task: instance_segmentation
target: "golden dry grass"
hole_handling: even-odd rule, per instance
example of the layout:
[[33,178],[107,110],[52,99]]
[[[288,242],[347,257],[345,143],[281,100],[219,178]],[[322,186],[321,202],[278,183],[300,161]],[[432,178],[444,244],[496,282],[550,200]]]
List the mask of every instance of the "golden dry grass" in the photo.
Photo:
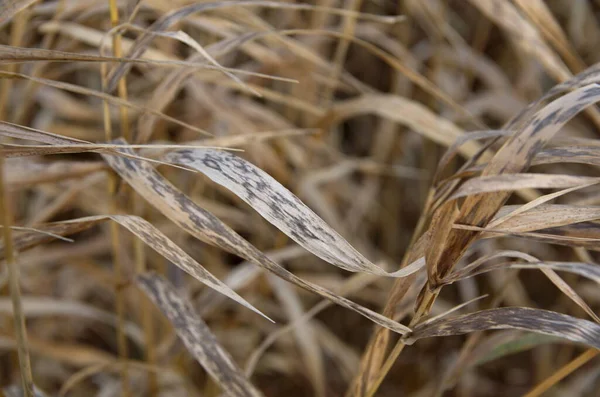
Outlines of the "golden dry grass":
[[597,2],[564,0],[370,1],[7,0],[0,3],[0,214],[3,236],[0,290],[0,396],[349,396],[596,396],[600,386],[599,248],[600,230],[599,58],[600,27]]

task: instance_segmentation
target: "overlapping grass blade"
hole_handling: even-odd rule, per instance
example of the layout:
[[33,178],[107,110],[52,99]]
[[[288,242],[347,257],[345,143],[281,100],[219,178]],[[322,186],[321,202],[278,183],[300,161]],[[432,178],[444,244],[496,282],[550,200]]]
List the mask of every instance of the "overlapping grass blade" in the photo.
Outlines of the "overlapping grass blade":
[[136,277],[136,281],[148,296],[161,310],[173,325],[177,334],[192,355],[219,384],[228,395],[238,397],[259,397],[263,394],[249,382],[230,356],[221,346],[214,335],[204,321],[198,316],[190,303],[178,294],[174,287],[167,281],[157,274],[147,273]]
[[417,340],[425,338],[465,334],[479,331],[499,329],[516,329],[558,337],[600,349],[600,325],[570,316],[546,310],[517,307],[508,307],[504,308],[491,309],[463,315],[448,319],[443,319],[415,327],[412,333],[405,338],[406,343],[412,343]]
[[384,276],[405,277],[417,269],[411,267],[402,269],[396,272],[389,273],[376,266],[356,250],[340,235],[285,187],[268,174],[244,159],[223,151],[186,149],[174,151],[165,156],[164,161],[188,166],[206,175],[215,182],[227,188],[251,206],[270,222],[300,245],[320,258],[345,270],[356,272],[364,272]]
[[[312,283],[307,282],[291,273],[273,261],[213,215],[200,207],[187,197],[150,166],[143,162],[120,155],[112,155],[104,154],[104,159],[120,176],[151,204],[180,227],[195,237],[233,253],[266,269],[285,280],[309,291],[316,293],[364,316],[380,325],[402,334],[408,331],[407,327],[347,299],[339,296],[324,288]],[[124,148],[121,153],[132,153]]]

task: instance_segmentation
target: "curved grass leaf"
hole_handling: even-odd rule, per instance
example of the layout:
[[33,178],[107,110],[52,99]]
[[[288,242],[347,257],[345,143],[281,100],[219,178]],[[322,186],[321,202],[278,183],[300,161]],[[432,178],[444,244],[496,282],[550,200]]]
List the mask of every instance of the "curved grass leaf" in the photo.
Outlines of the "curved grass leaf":
[[476,177],[468,180],[449,198],[452,200],[471,195],[502,191],[507,191],[530,188],[544,188],[559,189],[591,184],[599,181],[599,178],[579,176],[575,176],[555,174],[544,174],[520,173],[518,174],[506,174]]
[[[303,10],[310,10],[341,15],[352,15],[356,17],[366,18],[391,23],[397,22],[402,17],[390,16],[392,17],[358,13],[341,9],[315,6],[307,4],[297,4],[283,3],[275,1],[251,0],[235,0],[226,2],[220,1],[197,4],[193,4],[177,9],[163,16],[154,22],[136,41],[128,54],[128,58],[136,58],[142,55],[153,39],[153,34],[167,30],[172,25],[193,14],[224,8],[239,6],[254,7],[281,8]],[[117,83],[130,69],[132,65],[126,64],[121,64],[111,71],[108,77],[107,87],[107,91],[111,92],[115,90]]]
[[345,270],[356,272],[363,272],[382,276],[405,277],[417,269],[413,267],[407,267],[393,273],[389,273],[375,265],[362,255],[331,227],[285,187],[265,172],[244,159],[223,151],[198,149],[183,149],[166,154],[165,161],[187,166],[201,172],[217,183],[227,188],[255,209],[259,214],[300,245],[320,258]]
[[465,334],[480,331],[496,329],[516,329],[554,336],[600,349],[600,325],[570,316],[546,310],[517,307],[490,309],[446,319],[442,319],[434,322],[415,327],[412,333],[405,337],[406,343],[411,344],[416,340],[425,338]]
[[[600,100],[600,84],[590,84],[574,91],[554,101],[535,114],[524,126],[515,132],[496,154],[483,171],[480,181],[495,177],[506,178],[510,181],[506,187],[519,188],[538,186],[537,182],[544,178],[556,181],[555,176],[534,176],[529,185],[520,184],[519,180],[510,179],[528,169],[534,157],[565,124],[585,108]],[[438,251],[442,251],[444,255],[438,255],[435,260],[430,260],[431,254],[426,255],[430,283],[435,286],[449,273],[455,264],[474,240],[479,237],[480,232],[476,230],[449,230],[440,227],[439,232],[432,228],[431,245]],[[448,221],[455,223],[483,227],[489,223],[513,192],[488,193],[499,191],[490,184],[487,194],[469,194],[460,208],[460,212]],[[436,212],[449,211],[452,200],[445,205],[438,208]],[[580,177],[583,184],[590,182],[590,178]],[[574,179],[564,183],[577,183]],[[560,176],[560,178],[579,178]],[[476,188],[478,183],[472,182]]]
[[508,268],[515,269],[549,269],[561,272],[565,272],[579,275],[600,284],[600,266],[595,264],[579,262],[559,262],[549,261],[539,262],[534,261],[530,262],[509,262],[489,264],[484,264],[478,267],[469,269],[465,271],[460,270],[452,274],[448,279],[449,282],[453,282],[495,270]]
[[[214,276],[172,241],[150,223],[141,217],[125,215],[99,216],[101,217],[113,220],[128,230],[161,255],[204,284],[268,319],[270,319],[266,316]],[[82,218],[81,221],[86,221],[86,218]]]
[[129,108],[142,112],[147,112],[152,114],[165,120],[189,129],[203,135],[212,135],[206,131],[160,112],[154,110],[120,98],[92,89],[82,86],[64,82],[41,78],[20,73],[16,73],[5,71],[0,71],[0,77],[10,79],[21,79],[52,87],[72,93],[98,98],[106,101],[110,104]]
[[498,219],[502,222],[494,222],[493,227],[490,223],[491,228],[504,230],[514,232],[525,232],[565,226],[600,219],[600,207],[596,206],[581,206],[558,204],[543,204],[534,208],[530,208],[525,211],[513,215],[509,210],[520,210],[522,206],[507,206],[503,208],[507,215],[506,220]]
[[[450,121],[437,115],[425,106],[415,101],[397,95],[383,94],[367,94],[355,99],[350,99],[336,103],[321,123],[328,125],[340,122],[348,118],[363,114],[374,114],[378,116],[407,126],[427,138],[443,146],[450,146],[458,139],[466,135],[463,130]],[[468,158],[474,155],[480,148],[480,144],[474,140],[467,140],[455,148],[461,155]],[[400,113],[397,109],[403,109]]]
[[[142,218],[136,216],[122,215],[98,215],[70,220],[47,225],[43,230],[50,230],[56,234],[61,235],[79,232],[96,224],[108,220],[113,220],[128,230],[161,255],[204,284],[268,319],[265,315],[215,277],[172,241],[150,223]],[[36,239],[31,233],[19,244],[26,247],[55,238],[46,234]]]
[[189,351],[203,367],[219,384],[229,396],[240,397],[259,397],[263,394],[252,385],[237,366],[231,357],[221,346],[205,322],[198,316],[189,302],[178,294],[174,287],[167,281],[157,274],[148,273],[136,276],[136,282],[148,296],[161,310],[173,325],[177,334]]
[[[224,249],[268,270],[283,279],[301,288],[311,291],[340,305],[356,312],[376,323],[401,334],[408,332],[409,328],[386,317],[338,295],[322,287],[299,278],[273,261],[211,213],[201,208],[176,188],[152,167],[148,163],[128,157],[134,152],[125,148],[120,150],[121,155],[103,154],[105,160],[126,182],[152,205],[184,230],[200,240]],[[124,142],[122,139],[116,142]]]
[[470,0],[470,3],[498,25],[513,37],[518,46],[522,48],[524,52],[530,54],[538,60],[552,77],[561,82],[572,76],[569,70],[559,57],[549,47],[536,29],[517,10],[509,1],[483,0]]

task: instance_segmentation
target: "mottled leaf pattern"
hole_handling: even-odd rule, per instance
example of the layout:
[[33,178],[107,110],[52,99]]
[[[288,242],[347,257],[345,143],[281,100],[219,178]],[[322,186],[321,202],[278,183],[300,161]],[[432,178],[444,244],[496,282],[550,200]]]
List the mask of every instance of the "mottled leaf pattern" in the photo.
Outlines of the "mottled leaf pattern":
[[161,310],[173,325],[177,334],[192,355],[219,384],[229,396],[240,397],[259,397],[263,394],[252,385],[237,366],[231,357],[221,346],[205,322],[195,312],[190,302],[180,296],[170,283],[158,275],[150,273],[139,275],[135,280],[148,296]]
[[116,222],[128,230],[161,255],[204,284],[268,319],[268,318],[257,309],[215,277],[160,231],[150,223],[144,219],[136,216],[122,215],[115,215],[113,216],[96,216],[83,218],[62,222],[62,224],[80,224],[87,225],[91,222],[97,222],[110,219]]
[[[301,288],[311,291],[340,305],[356,312],[378,324],[399,333],[403,334],[407,332],[409,328],[373,311],[335,294],[322,287],[304,280],[291,273],[273,261],[212,214],[201,208],[175,187],[146,162],[119,155],[103,154],[105,161],[130,185],[151,204],[174,222],[181,228],[200,240],[218,246],[270,271],[279,277]],[[124,148],[120,152],[132,155],[132,151]],[[419,263],[414,267],[419,267],[423,265]]]
[[406,337],[406,342],[410,343],[423,338],[457,335],[495,329],[516,329],[554,336],[600,349],[600,325],[570,316],[546,310],[517,307],[508,307],[496,309],[485,310],[448,319],[442,319],[415,327],[414,331]]
[[[535,156],[566,123],[583,110],[600,99],[600,85],[590,84],[565,95],[546,106],[526,122],[522,128],[513,134],[497,153],[482,172],[481,180],[494,177],[507,178],[512,178],[511,174],[521,173],[527,169]],[[438,256],[439,260],[427,262],[430,283],[436,286],[452,268],[468,247],[478,236],[480,232],[473,230],[454,230],[445,235],[438,235],[433,231],[431,239],[437,251],[443,250],[444,254]],[[461,206],[459,213],[450,222],[483,227],[491,220],[510,196],[512,192],[477,194],[476,183],[471,186],[473,194],[469,194]],[[589,178],[581,177],[585,180],[581,184],[591,183]],[[448,206],[437,209],[437,211],[446,211]],[[513,186],[519,182],[512,180]],[[528,185],[521,187],[532,187]]]
[[404,277],[412,273],[415,268],[405,268],[393,273],[388,273],[372,263],[351,246],[348,242],[292,193],[272,177],[249,162],[229,152],[207,149],[183,149],[174,151],[165,156],[164,161],[183,165],[198,170],[215,182],[227,188],[250,205],[267,220],[303,247],[322,259],[343,269],[355,272],[364,272],[383,276]]

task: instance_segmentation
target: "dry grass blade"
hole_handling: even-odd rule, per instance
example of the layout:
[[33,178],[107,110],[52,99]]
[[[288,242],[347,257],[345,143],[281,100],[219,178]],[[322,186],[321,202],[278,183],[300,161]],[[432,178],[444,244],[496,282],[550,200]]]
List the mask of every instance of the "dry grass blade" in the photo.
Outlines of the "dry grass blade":
[[[495,219],[488,224],[488,227],[494,228],[505,223],[512,218],[525,212],[530,211],[542,205],[547,202],[555,199],[572,192],[581,189],[595,185],[595,183],[588,185],[583,185],[561,190],[550,194],[543,195],[516,209],[511,208],[511,206],[505,206],[499,211]],[[522,223],[528,223],[524,219]]]
[[406,343],[412,343],[418,339],[454,335],[458,335],[480,331],[498,329],[516,329],[554,336],[600,349],[600,325],[570,316],[546,310],[517,307],[506,307],[508,308],[491,309],[463,315],[448,319],[443,319],[420,326],[416,326],[411,334],[407,335],[405,339]]
[[[0,149],[0,152],[4,152],[8,156],[20,157],[44,154],[77,153],[94,152],[118,152],[118,149],[125,147],[134,148],[143,148],[153,152],[169,149],[174,149],[182,147],[184,145],[132,145],[110,144],[96,144],[72,138],[6,122],[0,121],[0,136],[4,136],[19,139],[31,140],[48,144],[50,146],[22,145],[3,145],[6,147],[13,147],[13,149]],[[159,161],[144,157],[139,157],[132,152],[127,154],[121,153],[122,156],[128,156],[132,158],[159,164],[169,164]],[[173,167],[187,169],[176,165],[172,165]]]
[[[384,118],[407,126],[431,140],[443,146],[451,146],[459,138],[463,137],[464,131],[448,120],[438,116],[420,103],[396,95],[370,94],[358,98],[340,102],[333,105],[330,111],[320,120],[320,125],[327,126],[338,123],[351,116],[353,117],[364,114],[374,114]],[[481,148],[476,141],[466,141],[457,148],[461,155],[468,157],[472,156]],[[398,109],[403,109],[399,113]]]
[[85,224],[91,221],[110,219],[116,222],[131,232],[153,249],[199,281],[213,289],[230,298],[258,314],[268,319],[270,319],[215,277],[149,222],[142,218],[136,216],[120,215],[112,215],[110,216],[100,216],[77,219],[63,222],[66,224],[83,222]]
[[567,37],[547,6],[542,0],[515,0],[516,5],[535,23],[537,28],[546,36],[548,41],[553,45],[562,56],[573,71],[578,72],[585,69],[585,65],[570,43]]
[[179,295],[171,284],[156,274],[144,274],[136,277],[136,281],[139,285],[172,323],[177,334],[194,357],[219,384],[228,395],[241,397],[262,396],[261,392],[254,387],[246,378],[230,356],[221,346],[206,324],[195,312],[191,304]]
[[550,148],[543,151],[538,154],[532,163],[534,165],[564,163],[574,163],[595,165],[599,164],[598,156],[600,150],[596,147],[575,147],[568,147]]
[[243,88],[255,95],[261,97],[260,93],[247,86],[242,80],[233,74],[227,71],[217,60],[212,57],[208,51],[203,48],[200,44],[183,31],[179,31],[175,32],[170,32],[154,33],[162,36],[172,38],[177,40],[189,46],[195,50],[207,60],[211,64],[228,77],[237,83]]
[[[23,306],[24,314],[28,319],[49,316],[55,316],[74,317],[93,320],[113,326],[117,325],[117,319],[114,314],[77,301],[56,299],[38,296],[27,296],[23,298]],[[128,322],[125,326],[125,331],[129,337],[133,341],[139,346],[143,345],[142,331],[135,324]],[[0,313],[12,314],[12,310],[10,303],[7,299],[0,298]]]
[[[246,363],[245,378],[265,395],[358,397],[520,395],[551,379],[554,394],[595,395],[600,367],[590,361],[565,382],[557,383],[583,348],[548,329],[591,337],[588,323],[558,316],[559,312],[600,324],[600,261],[600,17],[598,0],[533,0],[403,1],[327,0],[151,0],[0,0],[0,159],[4,159],[4,184],[11,224],[0,231],[12,235],[9,245],[0,241],[0,261],[18,265],[22,307],[31,355],[32,381],[50,395],[83,396],[213,397],[231,394],[197,360],[161,311],[134,282],[136,275],[155,272],[170,283],[165,290],[178,294],[189,315],[206,322],[233,364]],[[24,346],[10,306],[8,265],[0,262],[0,388],[20,383],[19,351]],[[416,341],[422,335],[469,334]],[[255,309],[283,324],[272,324],[256,314]],[[238,383],[238,395],[252,385]],[[547,315],[528,308],[552,309]]]
[[326,396],[326,378],[324,368],[323,352],[316,337],[316,330],[311,323],[299,321],[303,315],[303,309],[298,295],[294,290],[292,286],[276,276],[269,274],[268,280],[273,287],[274,291],[289,317],[290,322],[296,322],[297,326],[293,330],[298,346],[301,351],[304,364],[309,375],[316,395],[322,397]]
[[[48,342],[31,338],[31,349],[36,353],[44,356],[51,357],[56,361],[79,367],[84,367],[101,363],[114,363],[116,359],[113,355],[99,349],[93,348],[80,344],[69,344],[57,342]],[[14,349],[14,340],[0,336],[0,344],[4,349],[9,348]]]
[[531,255],[518,251],[506,250],[504,251],[498,251],[491,254],[481,257],[458,270],[453,271],[446,279],[446,282],[454,282],[458,279],[461,279],[456,275],[460,274],[464,275],[469,274],[477,269],[481,268],[486,262],[491,261],[495,259],[502,258],[515,258],[530,262],[538,262],[539,259]]
[[549,48],[542,38],[539,33],[526,19],[522,17],[510,2],[506,0],[470,0],[470,2],[489,18],[497,23],[514,37],[517,43],[525,51],[534,55],[555,79],[561,82],[571,77],[571,74],[560,58]]
[[[459,213],[459,209],[455,201],[446,202],[438,211],[436,211],[433,215],[428,233],[432,236],[439,240],[447,239],[452,231],[453,233],[452,225]],[[443,261],[446,254],[445,249],[446,247],[442,244],[436,244],[432,242],[429,245],[425,254],[427,264],[428,280],[434,280],[438,277],[435,273],[436,267],[430,265],[430,263],[438,263]]]
[[188,66],[196,69],[208,67],[204,65],[195,63],[175,60],[153,59],[132,59],[117,57],[93,55],[55,50],[51,50],[36,48],[29,48],[0,45],[0,64],[49,61],[56,62],[88,62],[92,63],[105,62],[122,62],[146,65],[177,66]]
[[134,234],[152,248],[176,265],[201,282],[257,313],[268,318],[210,273],[146,220],[135,216],[115,215],[113,216],[95,216],[70,220],[68,221],[45,225],[38,228],[46,233],[32,232],[18,236],[15,240],[15,246],[25,249],[56,239],[50,233],[62,236],[76,233],[89,228],[94,225],[109,219],[113,220]]
[[230,190],[260,213],[267,220],[303,247],[322,259],[345,270],[356,272],[362,272],[384,276],[404,277],[419,269],[415,267],[408,267],[392,273],[388,273],[371,262],[356,250],[340,235],[292,193],[268,174],[244,159],[224,151],[187,149],[174,151],[165,156],[164,161],[188,166],[206,175],[212,180]]
[[141,112],[145,111],[163,119],[191,130],[204,135],[212,135],[206,131],[160,112],[138,105],[130,101],[95,90],[73,84],[42,78],[27,75],[19,73],[0,71],[0,77],[11,79],[22,79],[45,85],[59,89],[77,94],[95,97],[103,100],[113,105],[134,109]]
[[549,269],[561,272],[565,272],[579,275],[600,284],[600,267],[594,264],[579,262],[545,262],[531,261],[529,262],[509,262],[490,264],[483,264],[479,266],[459,270],[450,275],[447,280],[449,282],[455,282],[469,277],[500,269],[512,268],[513,269]]
[[591,177],[561,175],[524,173],[522,174],[508,174],[484,176],[472,178],[462,184],[450,198],[452,200],[471,195],[494,192],[505,191],[510,191],[530,188],[545,189],[560,189],[585,186],[598,182],[599,178]]
[[[103,220],[94,218],[92,219],[88,218],[79,222],[46,224],[37,226],[35,231],[24,232],[14,236],[13,243],[15,249],[20,252],[51,241],[55,240],[57,236],[66,236],[78,233],[90,228]],[[0,259],[4,259],[6,254],[4,244],[0,245]]]
[[[531,166],[536,165],[568,163],[579,164],[600,165],[600,161],[598,158],[600,154],[600,148],[593,146],[565,146],[567,145],[545,149],[539,152],[532,161]],[[454,177],[461,177],[478,172],[485,168],[486,164],[479,164],[477,165],[466,169],[459,174],[454,175]]]
[[7,271],[10,294],[13,312],[13,323],[12,327],[16,336],[19,366],[21,378],[21,386],[25,397],[31,397],[34,393],[33,389],[34,385],[29,352],[29,348],[25,318],[23,312],[21,297],[21,289],[20,266],[17,262],[18,251],[15,250],[12,233],[12,210],[7,190],[5,184],[5,171],[4,167],[5,161],[5,157],[0,157],[0,216],[3,227],[2,231],[5,257],[5,266]]
[[[109,151],[123,145],[97,144],[82,144],[60,145],[25,145],[5,144],[4,148],[0,149],[0,154],[8,158],[35,156],[58,154],[79,153],[83,153],[91,151]],[[130,145],[127,147],[136,148],[140,148],[152,151],[179,149],[184,145],[167,145],[155,144],[153,145]],[[204,145],[186,145],[186,146],[205,147]]]
[[48,162],[26,161],[14,161],[10,160],[6,162],[7,175],[6,182],[10,189],[17,189],[44,183],[59,182],[67,179],[78,178],[106,169],[106,165],[102,162],[76,161],[58,161]]
[[[487,178],[497,176],[501,178],[512,178],[501,174],[513,174],[526,170],[533,158],[564,124],[588,106],[600,100],[600,86],[592,84],[578,89],[556,100],[545,107],[529,120],[525,127],[511,137],[497,153],[484,170],[481,178]],[[434,246],[446,247],[443,263],[428,260],[428,273],[430,277],[430,282],[435,286],[451,269],[478,233],[473,231],[458,231],[444,234],[433,234]],[[470,225],[481,226],[489,222],[509,197],[511,193],[499,194],[477,194],[468,196],[461,208],[455,222]],[[442,207],[437,211],[447,211],[447,207]],[[590,183],[588,179],[580,184]],[[513,183],[518,184],[518,180]]]
[[[486,167],[485,175],[492,175],[500,173],[517,173],[528,167],[534,157],[555,134],[571,119],[587,107],[597,102],[600,96],[600,86],[596,84],[589,84],[561,97],[545,107],[532,118],[528,120],[526,126],[509,140],[496,155],[495,161]],[[506,156],[511,153],[517,156],[512,160]]]
[[[103,155],[106,162],[130,185],[151,204],[173,221],[180,227],[195,237],[224,249],[265,268],[283,279],[300,287],[318,294],[338,304],[354,311],[385,327],[401,334],[406,333],[409,329],[405,326],[349,300],[339,296],[320,286],[305,281],[289,272],[269,258],[213,215],[200,207],[178,190],[148,164],[120,155]],[[120,153],[129,153],[124,149]]]
[[319,129],[297,129],[293,130],[285,130],[273,132],[264,132],[252,133],[229,136],[203,139],[204,140],[186,143],[186,145],[196,144],[214,147],[223,147],[232,148],[249,145],[262,142],[269,140],[278,139],[296,136],[304,136],[317,133]]
[[546,379],[522,397],[538,397],[548,390],[554,385],[574,371],[595,357],[600,353],[600,350],[594,349],[589,349],[554,373],[552,376]]
[[28,140],[45,143],[49,145],[80,144],[91,144],[91,142],[68,137],[58,134],[48,132],[3,121],[0,121],[0,133],[3,136],[17,139]]
[[448,148],[438,163],[436,174],[438,174],[434,180],[436,184],[440,182],[439,174],[441,173],[456,156],[459,152],[460,147],[461,147],[468,142],[475,140],[476,141],[503,137],[511,135],[513,132],[506,130],[488,130],[484,131],[475,131],[459,136]]
[[[187,17],[194,14],[217,9],[238,6],[261,6],[271,8],[292,8],[310,10],[316,10],[340,14],[347,14],[356,16],[360,16],[361,14],[326,7],[317,7],[305,4],[292,4],[280,3],[272,1],[250,0],[244,1],[214,2],[199,4],[193,4],[171,12],[161,18],[152,24],[148,30],[137,39],[134,45],[129,52],[129,58],[137,58],[143,53],[150,44],[153,36],[152,33],[164,31],[174,24]],[[116,87],[117,83],[123,75],[129,71],[130,66],[126,64],[122,64],[113,70],[109,76],[107,84],[107,91],[112,92]],[[391,18],[387,18],[387,22],[396,22],[400,19],[397,16]],[[373,17],[385,20],[385,17],[371,16]],[[367,14],[362,14],[365,18],[370,16]]]
[[551,269],[542,267],[540,269],[553,284],[570,299],[587,313],[596,323],[600,323],[600,319],[592,309],[574,289],[567,283],[557,274]]
[[487,228],[498,230],[499,229],[514,232],[526,232],[569,225],[584,222],[596,220],[600,218],[600,208],[596,206],[581,206],[558,204],[544,204],[532,207],[520,211],[524,206],[505,206],[499,213],[500,217],[491,223]]
[[34,232],[47,235],[50,237],[67,242],[73,242],[74,240],[46,231],[30,227],[11,226],[11,230],[21,231]]
[[[540,263],[538,259],[530,255],[524,253],[513,251],[500,251],[491,255],[485,256],[464,267],[461,269],[450,274],[446,279],[446,283],[452,283],[492,269],[507,268],[511,268],[514,263],[504,264],[500,264],[484,265],[485,262],[494,259],[505,257],[510,257],[522,259],[532,263]],[[550,281],[597,322],[600,323],[600,319],[584,300],[563,280],[554,272],[554,268],[547,266],[539,266],[538,264],[537,268],[543,272]],[[588,265],[578,269],[580,273],[575,270],[571,270],[572,273],[576,273],[582,275],[581,273],[587,273],[589,278],[593,278],[594,272],[588,268],[592,265]],[[564,266],[565,271],[569,271],[570,267]]]

